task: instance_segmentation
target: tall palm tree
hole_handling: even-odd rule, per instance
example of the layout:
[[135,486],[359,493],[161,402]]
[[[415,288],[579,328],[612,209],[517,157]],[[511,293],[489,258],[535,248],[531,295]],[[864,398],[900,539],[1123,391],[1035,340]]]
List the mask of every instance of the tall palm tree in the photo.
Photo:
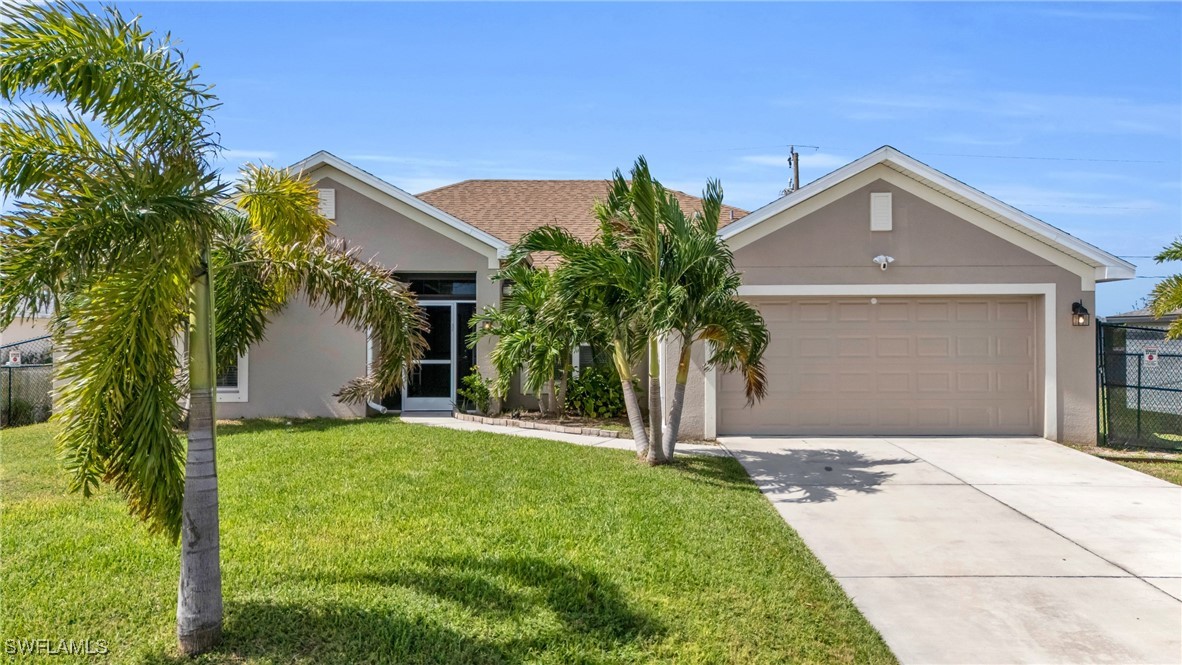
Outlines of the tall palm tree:
[[[379,266],[364,263],[328,233],[330,223],[316,212],[317,192],[299,175],[264,167],[245,169],[235,187],[222,181],[210,162],[220,149],[208,125],[218,101],[166,39],[161,41],[111,7],[96,16],[80,4],[6,5],[0,12],[0,99],[21,105],[0,112],[0,192],[15,199],[15,211],[0,216],[0,328],[52,302],[58,312],[50,327],[63,356],[58,364],[57,439],[74,490],[89,495],[104,481],[126,496],[130,509],[151,531],[181,542],[176,629],[182,653],[207,651],[221,639],[222,609],[215,445],[214,378],[218,362],[233,358],[263,337],[267,322],[297,290],[322,307],[336,309],[342,323],[370,329],[383,352],[369,373],[342,387],[341,400],[356,402],[399,386],[405,368],[422,354],[424,317],[413,298]],[[187,338],[187,359],[178,354],[177,340]],[[176,427],[187,420],[187,446]],[[30,99],[52,101],[63,108],[26,102]]]
[[662,445],[663,407],[660,378],[661,370],[660,338],[662,331],[656,323],[666,295],[662,259],[666,251],[665,218],[678,204],[676,198],[653,177],[646,159],[641,155],[634,164],[627,179],[618,168],[613,174],[606,199],[596,204],[595,209],[603,233],[616,252],[627,258],[635,268],[631,277],[639,280],[632,288],[639,307],[632,313],[635,326],[642,331],[647,349],[649,420],[650,437],[646,458],[650,464],[661,464],[667,462]]
[[[672,460],[681,419],[693,345],[702,340],[712,342],[708,365],[743,372],[749,401],[762,398],[767,388],[762,356],[769,336],[759,312],[736,296],[742,278],[734,268],[732,252],[717,235],[723,194],[718,181],[710,181],[703,196],[702,211],[687,217],[676,197],[653,178],[645,158],[639,157],[627,179],[617,169],[608,185],[608,196],[594,208],[601,225],[596,239],[587,244],[559,227],[543,227],[524,236],[514,248],[514,260],[522,260],[534,251],[556,252],[564,261],[557,273],[569,306],[595,309],[616,326],[611,336],[638,455],[655,465]],[[675,333],[680,339],[679,363],[666,433],[662,436],[663,410],[660,381],[660,337]],[[646,434],[631,379],[631,368],[647,355],[649,370],[649,417],[651,434]]]
[[636,389],[634,368],[643,359],[647,346],[642,320],[644,293],[648,286],[649,270],[635,257],[620,250],[618,237],[608,221],[602,220],[600,230],[594,242],[585,242],[559,226],[543,226],[528,233],[515,244],[510,260],[510,264],[523,264],[533,252],[553,252],[563,260],[555,275],[562,306],[571,310],[589,312],[598,319],[612,352],[611,356],[621,382],[625,405],[638,457],[644,458],[649,454],[650,446]]
[[[1182,308],[1182,275],[1173,275],[1159,282],[1152,291],[1150,298],[1150,309],[1156,317],[1164,317]],[[1155,257],[1156,263],[1162,263],[1170,261],[1182,261],[1182,238],[1174,241]],[[1167,336],[1172,339],[1182,338],[1182,317],[1175,319],[1170,325],[1167,331]]]
[[719,181],[709,181],[703,193],[701,211],[688,216],[678,207],[669,208],[664,216],[665,254],[662,261],[665,292],[657,328],[675,332],[680,344],[676,377],[663,446],[666,459],[673,460],[684,404],[684,397],[694,344],[699,341],[709,341],[708,366],[742,372],[749,404],[763,398],[766,392],[766,375],[762,360],[769,336],[766,325],[757,309],[737,297],[741,276],[735,268],[731,250],[718,235],[723,193]]

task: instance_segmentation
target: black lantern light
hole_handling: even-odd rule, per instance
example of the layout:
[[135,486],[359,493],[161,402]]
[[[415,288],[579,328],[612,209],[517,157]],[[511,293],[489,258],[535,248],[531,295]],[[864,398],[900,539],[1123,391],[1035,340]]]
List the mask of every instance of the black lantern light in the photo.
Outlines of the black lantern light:
[[1090,313],[1081,300],[1072,304],[1072,326],[1088,326],[1090,323]]

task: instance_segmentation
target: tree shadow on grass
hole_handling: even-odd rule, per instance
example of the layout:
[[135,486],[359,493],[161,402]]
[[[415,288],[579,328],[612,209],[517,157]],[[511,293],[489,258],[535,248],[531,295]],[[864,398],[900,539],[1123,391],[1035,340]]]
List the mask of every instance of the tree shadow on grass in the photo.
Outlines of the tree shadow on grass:
[[[652,617],[631,607],[615,584],[584,568],[533,557],[468,556],[423,558],[416,568],[348,574],[320,573],[308,580],[320,586],[345,585],[359,596],[381,596],[381,590],[407,589],[460,607],[480,621],[469,634],[462,623],[447,624],[425,616],[348,605],[340,602],[296,604],[261,601],[227,602],[224,645],[206,657],[211,663],[255,658],[278,662],[302,661],[321,663],[517,663],[535,660],[550,651],[563,662],[599,662],[628,645],[641,646],[660,637],[664,630]],[[187,662],[159,654],[143,661],[147,663]],[[377,594],[357,589],[377,586]]]
[[682,472],[692,481],[711,485],[723,489],[759,493],[758,489],[742,466],[733,457],[720,455],[678,455],[670,466],[674,469]]

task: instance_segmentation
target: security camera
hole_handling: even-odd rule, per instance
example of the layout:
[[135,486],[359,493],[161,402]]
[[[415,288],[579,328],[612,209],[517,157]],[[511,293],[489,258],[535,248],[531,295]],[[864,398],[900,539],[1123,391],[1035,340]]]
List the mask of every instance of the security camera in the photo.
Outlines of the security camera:
[[889,265],[895,261],[894,257],[884,255],[880,255],[873,258],[872,261],[878,265],[882,271],[886,271]]

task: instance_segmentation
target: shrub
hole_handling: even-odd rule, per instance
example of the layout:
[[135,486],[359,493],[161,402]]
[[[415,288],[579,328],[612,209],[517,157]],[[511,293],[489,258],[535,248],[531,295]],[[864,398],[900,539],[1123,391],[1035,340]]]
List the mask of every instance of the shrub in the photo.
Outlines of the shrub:
[[7,408],[7,416],[3,425],[10,427],[15,427],[33,424],[39,421],[37,417],[37,410],[31,402],[21,398],[17,397],[12,399]]
[[581,368],[578,375],[569,382],[566,399],[566,405],[568,412],[590,418],[610,418],[623,415],[626,410],[620,380],[616,371],[611,365],[593,365]]
[[491,403],[490,381],[484,378],[478,367],[473,366],[471,372],[461,379],[462,386],[457,389],[456,393],[473,405],[481,414],[488,414]]

